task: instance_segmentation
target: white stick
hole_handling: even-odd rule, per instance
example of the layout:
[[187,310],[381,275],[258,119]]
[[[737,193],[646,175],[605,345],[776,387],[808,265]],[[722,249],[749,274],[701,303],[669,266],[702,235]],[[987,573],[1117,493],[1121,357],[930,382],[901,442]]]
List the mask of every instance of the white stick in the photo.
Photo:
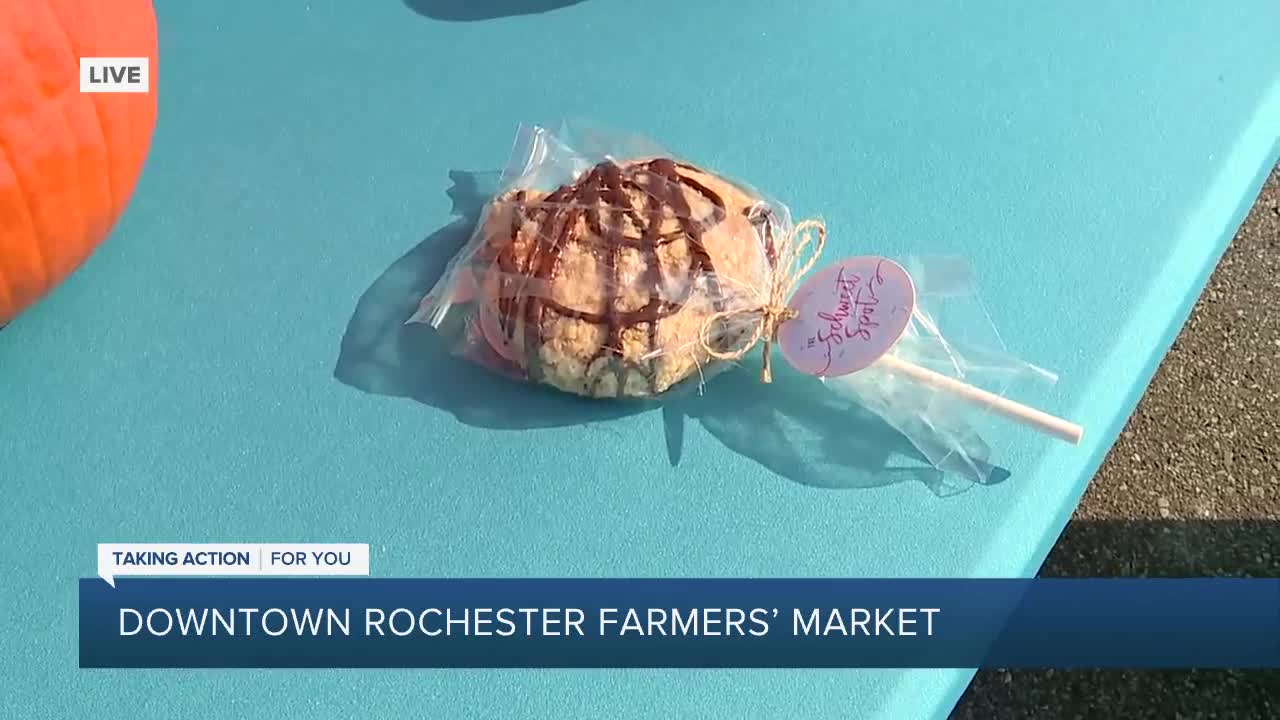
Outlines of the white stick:
[[1070,443],[1079,444],[1083,434],[1083,428],[1063,419],[967,384],[953,378],[903,360],[890,353],[886,353],[876,362],[887,369],[904,375],[922,384],[948,393],[964,401],[989,409],[998,414]]

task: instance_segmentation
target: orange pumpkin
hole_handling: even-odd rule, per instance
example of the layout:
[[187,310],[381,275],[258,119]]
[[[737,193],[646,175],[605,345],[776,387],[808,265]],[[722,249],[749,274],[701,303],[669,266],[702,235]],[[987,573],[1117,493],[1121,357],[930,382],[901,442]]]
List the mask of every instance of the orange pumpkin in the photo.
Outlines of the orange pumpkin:
[[[7,322],[71,274],[107,236],[129,200],[143,166],[156,118],[157,52],[156,24],[151,0],[0,0],[0,326]],[[79,57],[149,57],[149,93],[91,94],[79,92]]]

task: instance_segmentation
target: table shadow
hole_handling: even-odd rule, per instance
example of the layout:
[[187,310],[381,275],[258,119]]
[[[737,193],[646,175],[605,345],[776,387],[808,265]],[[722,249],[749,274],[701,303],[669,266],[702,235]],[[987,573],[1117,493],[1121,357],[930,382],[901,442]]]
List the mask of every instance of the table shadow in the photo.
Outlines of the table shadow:
[[417,14],[431,19],[460,22],[479,21],[519,15],[537,14],[573,6],[585,0],[403,0],[405,5]]
[[683,459],[686,424],[694,420],[726,447],[785,478],[807,486],[829,489],[871,488],[911,481],[921,482],[941,496],[958,489],[926,461],[905,437],[872,413],[825,390],[818,380],[783,367],[772,384],[760,383],[757,354],[699,387],[693,385],[655,401],[602,402],[508,379],[452,353],[440,334],[425,324],[404,324],[471,235],[485,203],[496,190],[499,174],[450,171],[454,221],[431,234],[387,269],[359,299],[343,338],[333,376],[343,384],[371,394],[407,398],[444,411],[467,425],[494,430],[515,430],[583,426],[652,411],[662,411],[668,463],[676,467]]
[[[1277,714],[1265,711],[1280,697],[1280,671],[1216,669],[1147,670],[1110,669],[989,669],[980,670],[950,716],[954,720],[1043,717],[1098,717],[1099,698],[1106,698],[1107,717],[1128,718],[1212,717],[1233,718],[1274,718]],[[1084,518],[1071,520],[1037,576],[1044,578],[1189,578],[1193,577],[1280,578],[1280,521],[1273,519],[1208,519]]]

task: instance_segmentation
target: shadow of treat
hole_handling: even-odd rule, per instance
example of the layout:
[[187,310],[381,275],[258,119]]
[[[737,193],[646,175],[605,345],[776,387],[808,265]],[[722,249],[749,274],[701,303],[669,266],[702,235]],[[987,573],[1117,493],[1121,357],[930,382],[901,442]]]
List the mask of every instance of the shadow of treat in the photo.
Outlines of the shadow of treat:
[[677,465],[683,452],[680,442],[685,418],[696,420],[722,444],[740,454],[750,458],[779,475],[806,486],[828,489],[875,488],[907,481],[919,481],[938,494],[948,494],[946,479],[924,459],[905,437],[874,414],[829,392],[817,379],[775,364],[774,383],[761,383],[759,355],[753,352],[737,367],[719,374],[698,394],[690,393],[667,400],[665,407],[669,461]]
[[537,14],[573,6],[585,0],[404,0],[405,5],[419,15],[436,20],[462,22],[479,21],[512,16]]
[[781,476],[807,486],[829,489],[871,488],[918,480],[940,496],[963,489],[930,465],[903,435],[872,413],[827,391],[817,379],[780,366],[772,384],[760,383],[758,352],[750,355],[739,365],[719,373],[699,390],[694,382],[657,400],[608,402],[583,398],[538,385],[511,380],[454,354],[447,338],[425,324],[404,324],[473,233],[485,203],[496,193],[499,174],[451,171],[453,212],[457,219],[429,236],[385,271],[361,297],[344,335],[334,375],[341,383],[371,394],[409,398],[447,412],[464,424],[494,430],[519,430],[591,425],[661,408],[669,461],[674,467],[682,460],[686,421],[693,419],[728,448]]

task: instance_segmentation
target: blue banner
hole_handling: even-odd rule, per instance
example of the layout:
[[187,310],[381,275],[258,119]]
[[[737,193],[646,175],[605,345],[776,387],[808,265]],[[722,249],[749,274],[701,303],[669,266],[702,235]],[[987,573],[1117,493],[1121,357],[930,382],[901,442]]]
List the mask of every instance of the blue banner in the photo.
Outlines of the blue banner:
[[1005,667],[1280,668],[1280,579],[899,580],[739,579],[117,579],[115,588],[98,578],[80,580],[80,666],[86,668],[953,668]]

